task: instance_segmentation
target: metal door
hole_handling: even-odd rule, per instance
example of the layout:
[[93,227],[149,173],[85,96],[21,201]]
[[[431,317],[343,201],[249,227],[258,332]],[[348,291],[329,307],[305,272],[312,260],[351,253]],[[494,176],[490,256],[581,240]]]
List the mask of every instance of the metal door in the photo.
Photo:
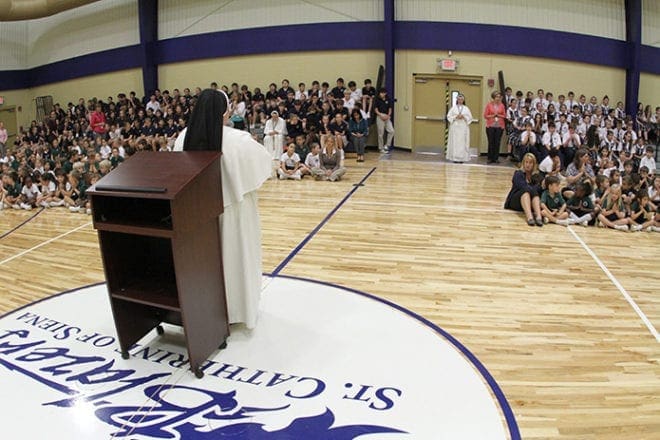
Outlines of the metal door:
[[419,152],[428,152],[441,151],[444,146],[444,133],[446,125],[446,109],[444,104],[445,100],[446,85],[444,80],[431,77],[422,77],[416,76],[414,79],[413,108],[414,112],[413,117],[413,150]]
[[481,79],[470,77],[446,77],[431,75],[414,75],[413,108],[413,150],[417,152],[440,152],[444,150],[448,133],[448,125],[445,116],[455,100],[455,96],[460,92],[465,96],[466,104],[472,113],[474,120],[470,127],[471,146],[479,152],[486,148],[482,144],[482,100]]

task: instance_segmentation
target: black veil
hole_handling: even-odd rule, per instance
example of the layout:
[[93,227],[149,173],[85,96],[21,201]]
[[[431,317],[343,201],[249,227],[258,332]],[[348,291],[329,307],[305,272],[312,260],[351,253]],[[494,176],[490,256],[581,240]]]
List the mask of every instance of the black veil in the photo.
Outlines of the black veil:
[[224,115],[227,110],[228,103],[224,94],[214,89],[205,89],[199,96],[189,119],[183,149],[185,151],[222,151],[222,139],[224,120]]

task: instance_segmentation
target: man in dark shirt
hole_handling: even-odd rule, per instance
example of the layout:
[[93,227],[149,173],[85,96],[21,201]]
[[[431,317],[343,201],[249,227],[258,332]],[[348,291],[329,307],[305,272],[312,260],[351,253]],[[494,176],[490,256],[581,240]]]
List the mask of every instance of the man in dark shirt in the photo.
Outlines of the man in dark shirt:
[[304,134],[304,128],[302,122],[296,113],[291,113],[293,114],[288,115],[288,120],[286,124],[287,130],[287,143],[293,142],[298,135]]
[[336,83],[336,87],[333,88],[330,93],[334,99],[338,99],[341,100],[344,96],[344,91],[347,89],[344,85],[344,79],[340,77],[340,78],[337,79]]
[[150,118],[145,118],[144,124],[141,129],[141,134],[145,136],[153,136],[156,134],[156,130],[154,126],[153,126]]
[[[388,153],[393,140],[394,130],[391,120],[392,108],[392,104],[391,100],[387,95],[387,91],[385,88],[381,88],[375,100],[374,106],[375,110],[378,135],[378,140],[379,150],[383,153]],[[387,139],[383,143],[383,135],[385,131],[387,134]]]
[[278,90],[277,94],[280,99],[285,100],[287,99],[289,92],[293,93],[295,97],[295,91],[291,86],[290,88],[289,82],[287,79],[283,79],[285,80],[282,80],[282,87]]

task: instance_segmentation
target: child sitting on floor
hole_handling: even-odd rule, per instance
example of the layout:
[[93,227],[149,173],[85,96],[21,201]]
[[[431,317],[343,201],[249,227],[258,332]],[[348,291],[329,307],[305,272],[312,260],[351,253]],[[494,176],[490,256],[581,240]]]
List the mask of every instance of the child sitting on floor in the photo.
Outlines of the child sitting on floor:
[[567,207],[569,211],[570,224],[580,224],[583,226],[593,225],[600,209],[594,206],[590,196],[592,191],[590,183],[587,181],[578,182],[574,195],[567,201]]
[[632,204],[630,217],[631,223],[631,230],[643,230],[649,232],[653,231],[660,232],[660,225],[656,220],[656,213],[657,207],[650,202],[649,196],[647,190],[640,190],[637,194],[635,200]]
[[[623,204],[621,185],[615,184],[610,186],[609,194],[604,199],[602,203],[602,212],[599,214],[598,219],[603,227],[607,227],[623,231],[628,231],[629,229],[628,225],[634,222],[626,216],[624,202]],[[635,230],[640,230],[641,228],[633,229]]]
[[568,219],[569,215],[566,209],[566,203],[561,194],[560,189],[560,179],[556,176],[547,176],[545,180],[546,190],[542,193],[541,200],[541,213],[544,219],[544,222],[550,222],[566,226],[569,224]]

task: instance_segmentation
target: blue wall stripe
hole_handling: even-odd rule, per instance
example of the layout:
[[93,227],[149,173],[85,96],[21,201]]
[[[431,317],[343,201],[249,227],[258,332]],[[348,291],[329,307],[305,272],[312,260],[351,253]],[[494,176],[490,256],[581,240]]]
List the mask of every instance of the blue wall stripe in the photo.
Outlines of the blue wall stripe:
[[332,23],[293,25],[236,30],[202,34],[159,41],[159,54],[160,64],[219,57],[304,51],[361,50],[372,50],[382,48],[382,22],[353,22],[349,23]]
[[[626,42],[593,36],[529,28],[466,23],[414,22],[399,21],[394,25],[394,49],[429,50],[450,50],[537,57],[581,62],[626,69],[630,66]],[[157,41],[155,59],[158,65],[202,59],[246,55],[308,51],[383,50],[383,22],[349,22],[294,25],[217,32]],[[0,71],[0,90],[23,89],[93,75],[142,67],[141,45],[134,45],[81,56],[27,70]],[[640,71],[660,75],[660,48],[642,46]],[[273,70],[273,66],[263,66],[267,70]]]
[[586,35],[540,29],[507,26],[466,23],[403,21],[397,23],[395,46],[399,49],[464,51],[539,57],[579,62],[623,68],[627,67],[626,43],[623,41]]
[[125,47],[103,51],[66,60],[38,67],[30,70],[30,78],[32,87],[45,84],[88,76],[133,68],[137,68],[141,66],[140,59],[140,45],[134,45]]
[[53,63],[26,70],[0,71],[0,90],[8,90],[28,88],[77,78],[135,68],[139,68],[141,64],[140,45],[133,45],[99,52]]
[[640,71],[644,73],[650,73],[660,75],[660,48],[652,47],[653,46],[642,45],[641,50]]

